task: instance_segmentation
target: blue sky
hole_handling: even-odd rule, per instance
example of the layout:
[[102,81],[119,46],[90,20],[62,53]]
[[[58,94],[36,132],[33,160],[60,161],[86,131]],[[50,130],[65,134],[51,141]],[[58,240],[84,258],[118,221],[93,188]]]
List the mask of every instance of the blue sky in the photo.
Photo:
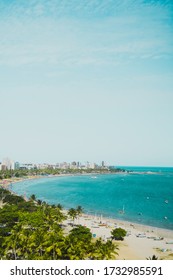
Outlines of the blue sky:
[[28,1],[20,0],[0,0],[0,108],[1,114],[0,123],[1,129],[0,152],[0,160],[7,156],[17,161],[24,162],[33,162],[88,161],[100,162],[104,159],[108,164],[123,165],[146,165],[173,166],[173,130],[172,126],[173,118],[173,1],[145,0],[70,0],[32,0]]

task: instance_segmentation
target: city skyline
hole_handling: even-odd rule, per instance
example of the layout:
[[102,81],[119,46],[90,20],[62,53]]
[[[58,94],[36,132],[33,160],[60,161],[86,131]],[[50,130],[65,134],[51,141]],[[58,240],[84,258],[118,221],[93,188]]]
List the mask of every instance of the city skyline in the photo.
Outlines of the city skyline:
[[59,169],[89,169],[104,168],[104,169],[108,167],[108,164],[103,161],[99,163],[91,162],[87,161],[85,162],[74,161],[70,162],[55,162],[57,163],[47,162],[40,163],[32,162],[21,162],[14,160],[11,159],[7,157],[2,160],[2,162],[0,159],[0,171],[8,170],[25,169],[29,169],[27,170],[34,169],[44,169],[48,168]]
[[103,0],[85,1],[75,0],[71,1],[63,0],[35,0],[23,2],[15,0],[2,0],[0,4],[0,92],[1,122],[0,159],[8,157],[16,159],[20,162],[71,162],[76,159],[81,162],[89,161],[94,162],[100,162],[104,159],[109,165],[126,166],[173,166],[173,132],[172,128],[173,112],[172,108],[173,96],[173,2],[169,0],[165,1],[135,0]]

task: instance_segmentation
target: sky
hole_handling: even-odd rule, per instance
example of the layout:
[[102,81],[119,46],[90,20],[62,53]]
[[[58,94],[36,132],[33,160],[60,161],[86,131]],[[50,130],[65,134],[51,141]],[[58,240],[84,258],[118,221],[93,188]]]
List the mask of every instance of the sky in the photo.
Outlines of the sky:
[[45,162],[54,163],[65,161],[95,162],[100,163],[103,159],[107,164],[114,165],[173,166],[173,0],[166,0],[45,0],[0,0],[0,151],[0,161],[7,156],[15,161],[39,163]]

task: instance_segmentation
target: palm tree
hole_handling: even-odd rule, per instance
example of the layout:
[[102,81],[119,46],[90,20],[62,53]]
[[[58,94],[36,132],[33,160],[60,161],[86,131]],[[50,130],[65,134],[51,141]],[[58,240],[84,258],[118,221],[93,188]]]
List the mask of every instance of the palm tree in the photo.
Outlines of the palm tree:
[[38,205],[42,205],[42,200],[38,199],[37,202]]
[[66,239],[66,248],[64,256],[65,254],[66,259],[75,260],[81,260],[88,259],[92,250],[92,235],[89,228],[83,227],[85,226],[78,225],[78,226],[72,229]]
[[115,259],[115,255],[118,255],[117,249],[118,251],[118,246],[114,244],[111,240],[106,241],[108,242],[102,244],[102,260],[106,260]]
[[111,240],[109,240],[105,243],[102,242],[101,238],[97,240],[96,241],[93,245],[92,253],[90,254],[90,258],[94,260],[106,260],[115,259],[115,255],[117,255],[118,254],[116,250],[118,250],[118,246],[114,244]]
[[32,201],[35,201],[36,199],[36,197],[33,193],[30,197],[31,202]]
[[149,260],[158,260],[158,257],[156,255],[151,255],[153,256],[145,259]]
[[79,218],[83,212],[83,208],[80,206],[79,205],[76,209],[76,210],[78,221],[79,224]]
[[60,211],[61,209],[62,211],[63,207],[59,202],[57,205],[57,209],[58,207]]
[[80,216],[83,212],[83,208],[80,206],[79,205],[76,209],[77,215]]
[[79,240],[77,240],[77,237],[73,238],[67,236],[65,240],[65,245],[64,243],[63,251],[62,255],[64,260],[81,260],[88,259],[89,254],[90,252],[91,242],[89,243]]
[[46,259],[56,260],[61,259],[62,259],[62,250],[64,243],[64,237],[61,231],[60,231],[53,230],[48,232],[46,240],[44,243],[45,251],[45,255]]
[[74,225],[74,221],[77,216],[77,212],[74,208],[70,208],[68,212],[68,215],[72,218],[73,222],[73,226]]
[[10,233],[10,235],[5,238],[3,246],[4,244],[5,246],[5,252],[4,252],[6,257],[10,259],[17,260],[18,258],[18,254],[20,247],[20,237],[21,231],[20,233],[21,227],[21,225],[17,225],[15,226],[14,226]]

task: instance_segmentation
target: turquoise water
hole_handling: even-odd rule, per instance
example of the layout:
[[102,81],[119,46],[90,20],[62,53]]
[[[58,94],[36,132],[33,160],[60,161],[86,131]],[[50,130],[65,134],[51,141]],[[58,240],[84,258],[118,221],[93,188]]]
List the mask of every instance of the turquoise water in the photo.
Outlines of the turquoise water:
[[[51,204],[61,203],[66,209],[80,205],[90,214],[101,215],[112,218],[116,218],[153,226],[165,228],[173,230],[173,168],[123,167],[132,172],[128,173],[124,173],[100,175],[87,175],[60,177],[46,177],[39,179],[20,182],[13,184],[12,188],[14,192],[28,197],[33,194],[35,194],[37,198],[45,201]],[[123,208],[124,206],[125,214],[119,213]]]

